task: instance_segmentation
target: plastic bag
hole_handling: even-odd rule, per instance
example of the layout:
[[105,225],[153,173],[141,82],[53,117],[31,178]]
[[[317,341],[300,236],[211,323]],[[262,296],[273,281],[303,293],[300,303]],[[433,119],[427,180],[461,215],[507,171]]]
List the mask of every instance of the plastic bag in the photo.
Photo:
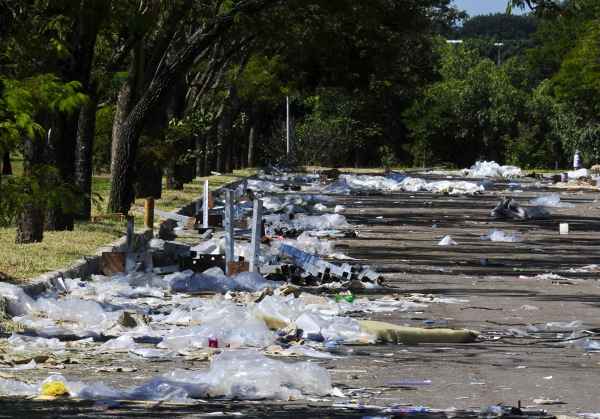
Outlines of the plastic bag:
[[446,236],[437,244],[440,246],[455,246],[459,244],[450,237],[452,236]]
[[559,194],[552,194],[539,197],[530,201],[530,204],[533,205],[544,207],[567,208],[574,208],[575,206],[574,204],[562,202]]
[[498,242],[522,242],[523,238],[517,233],[512,234],[508,234],[501,230],[492,230],[486,235],[481,237],[481,240],[487,241]]

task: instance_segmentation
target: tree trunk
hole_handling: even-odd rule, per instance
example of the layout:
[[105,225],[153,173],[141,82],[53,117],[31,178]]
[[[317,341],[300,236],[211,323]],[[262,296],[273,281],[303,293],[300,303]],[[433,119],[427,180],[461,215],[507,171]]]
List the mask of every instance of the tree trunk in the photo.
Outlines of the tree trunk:
[[77,213],[77,219],[82,220],[89,220],[91,216],[92,180],[92,171],[93,147],[96,118],[96,102],[95,98],[90,97],[90,101],[82,107],[79,114],[76,143],[75,164],[75,179],[76,185],[81,193],[79,200],[79,207]]
[[[22,244],[40,242],[43,240],[45,207],[42,197],[29,196],[30,201],[25,203],[23,208],[16,218],[16,244]],[[37,168],[43,163],[43,157],[44,141],[40,138],[25,138],[23,142],[23,175],[29,177],[35,182],[39,183]]]
[[137,96],[137,90],[141,82],[140,79],[143,74],[143,45],[137,45],[132,52],[133,58],[129,70],[129,76],[122,86],[118,94],[116,110],[113,125],[111,151],[111,188],[108,205],[108,212],[127,214],[134,199],[134,173],[135,155],[142,125],[137,128],[127,121],[134,108]]
[[211,172],[212,168],[211,164],[212,160],[210,157],[211,156],[210,143],[209,136],[207,136],[205,140],[204,149],[204,170],[203,172],[204,176],[209,176]]
[[232,171],[232,154],[233,154],[232,150],[233,146],[231,138],[231,130],[229,129],[226,136],[226,141],[224,147],[225,148],[224,153],[225,157],[224,168],[225,173],[231,173]]
[[204,144],[203,138],[199,135],[195,135],[194,139],[195,141],[195,150],[196,154],[195,165],[195,177],[202,177],[204,172],[204,165],[203,146],[203,142]]
[[3,155],[2,175],[4,175],[9,176],[13,174],[11,162],[10,153],[6,151]]
[[247,165],[249,167],[253,167],[254,165],[254,154],[255,132],[255,128],[253,123],[250,127],[248,138],[248,144]]
[[43,242],[44,224],[44,209],[29,203],[24,206],[22,211],[17,215],[16,222],[17,227],[16,244],[26,244],[39,242]]
[[166,189],[175,190],[183,190],[184,185],[181,181],[177,176],[177,168],[175,163],[171,161],[167,166],[165,173],[166,181]]
[[[66,116],[55,113],[54,117],[53,127],[48,139],[47,158],[47,162],[53,163],[58,171],[59,177],[56,181],[74,186],[75,170],[75,154],[76,142],[77,120],[73,115]],[[74,227],[74,215],[76,208],[67,208],[60,204],[55,203],[47,209],[45,230],[50,231],[72,231]]]
[[111,163],[111,188],[108,207],[108,212],[128,214],[134,199],[134,190],[133,186],[135,178],[134,169],[138,143],[141,127],[137,127],[131,124],[126,123],[119,127],[116,133],[113,137],[113,153]]
[[[66,208],[61,206],[49,207],[45,226],[49,230],[73,230],[75,214],[84,218],[89,218],[90,208],[89,198],[91,191],[91,173],[86,165],[91,168],[91,152],[95,119],[95,105],[93,110],[85,109],[87,105],[71,115],[55,115],[56,125],[61,125],[61,131],[54,130],[49,140],[50,161],[54,162],[59,172],[60,180],[64,185],[68,185],[74,192],[80,187],[80,198],[75,200],[79,205],[74,208]],[[93,88],[90,84],[91,73],[97,36],[102,20],[107,16],[110,9],[110,1],[96,0],[79,0],[78,5],[78,11],[77,18],[74,22],[70,43],[72,50],[70,58],[61,64],[61,76],[64,81],[70,81],[75,80],[80,82],[86,94],[93,96]],[[76,162],[85,165],[76,173]],[[85,124],[80,127],[80,123]],[[86,164],[89,159],[90,163]]]

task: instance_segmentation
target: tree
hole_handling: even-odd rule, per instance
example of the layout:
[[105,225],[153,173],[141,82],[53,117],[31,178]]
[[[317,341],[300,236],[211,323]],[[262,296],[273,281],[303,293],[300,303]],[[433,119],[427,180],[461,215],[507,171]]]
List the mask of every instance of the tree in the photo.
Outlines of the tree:
[[459,38],[486,38],[500,40],[522,40],[529,39],[536,32],[538,20],[532,16],[510,15],[499,13],[498,14],[482,15],[465,20],[462,26],[458,31]]
[[50,114],[68,114],[82,105],[88,99],[80,91],[81,85],[77,82],[63,83],[52,75],[42,75],[20,81],[12,79],[0,78],[1,94],[0,101],[0,120],[0,151],[4,152],[19,149],[24,157],[23,176],[11,176],[5,183],[0,177],[0,185],[2,189],[0,208],[0,221],[5,225],[16,218],[17,224],[17,243],[29,243],[43,240],[44,210],[68,204],[75,195],[73,189],[62,181],[57,170],[45,162],[43,150],[46,130],[42,124]]
[[516,135],[515,123],[523,109],[524,95],[511,83],[511,79],[504,67],[498,67],[493,61],[479,56],[476,50],[463,46],[451,46],[440,40],[438,45],[441,55],[441,61],[438,69],[441,80],[426,87],[410,109],[404,114],[404,118],[411,131],[413,142],[411,149],[416,164],[444,163],[448,162],[465,167],[480,158],[492,159],[501,161],[505,160],[506,140]]
[[[181,24],[182,17],[187,19],[190,13],[189,2],[180,2],[167,12],[158,29],[157,36],[159,43],[164,42],[164,49],[154,49],[162,52],[155,61],[142,62],[143,45],[138,45],[134,52],[129,71],[130,75],[119,95],[113,133],[111,172],[112,177],[108,211],[127,213],[134,198],[133,185],[135,177],[134,170],[139,138],[146,123],[154,110],[166,100],[171,89],[177,81],[192,65],[200,57],[209,53],[214,44],[234,25],[236,17],[243,13],[249,14],[259,12],[278,0],[242,0],[224,12],[217,11],[217,15],[200,24],[200,28],[188,34],[189,26]],[[135,71],[137,67],[143,68],[145,73],[151,75],[145,79],[135,79],[144,76]],[[136,89],[137,82],[142,84],[143,89]]]
[[[313,1],[290,1],[286,10],[276,9],[271,13],[262,16],[264,27],[275,27],[280,29],[260,35],[261,60],[266,66],[279,61],[281,68],[259,68],[255,76],[248,70],[241,81],[271,79],[274,89],[266,89],[272,96],[267,102],[255,95],[258,109],[245,108],[255,129],[250,131],[254,137],[257,129],[261,130],[260,136],[267,144],[270,152],[284,149],[281,137],[286,95],[291,94],[297,98],[293,102],[297,127],[310,128],[303,122],[312,123],[311,136],[316,140],[319,136],[313,128],[325,128],[320,117],[311,119],[311,111],[319,109],[303,99],[330,94],[339,97],[352,97],[352,115],[342,114],[340,118],[348,117],[360,123],[352,125],[351,138],[361,140],[353,142],[353,149],[345,156],[353,156],[349,163],[371,164],[379,161],[378,147],[387,143],[399,156],[406,141],[406,128],[397,116],[411,103],[419,88],[433,79],[434,56],[431,51],[431,35],[451,26],[461,16],[449,1],[436,0],[401,2],[378,0],[363,2],[345,0]],[[243,85],[240,89],[244,102],[249,103]],[[273,159],[281,158],[283,154],[277,154]],[[330,145],[320,144],[326,150]],[[329,112],[325,112],[329,116],[336,118]],[[311,154],[309,149],[304,156]]]

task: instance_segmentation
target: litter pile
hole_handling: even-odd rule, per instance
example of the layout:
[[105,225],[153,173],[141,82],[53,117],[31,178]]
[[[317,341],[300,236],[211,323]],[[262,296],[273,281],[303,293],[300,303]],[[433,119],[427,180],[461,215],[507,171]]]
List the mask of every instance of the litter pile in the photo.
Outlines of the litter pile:
[[183,401],[194,399],[220,397],[245,400],[275,399],[284,400],[292,400],[301,398],[305,395],[325,396],[332,393],[331,379],[325,369],[309,362],[287,363],[270,359],[254,351],[248,350],[222,352],[215,356],[208,371],[191,371],[178,369],[164,375],[156,377],[139,386],[124,390],[115,388],[100,382],[89,383],[69,381],[61,375],[52,375],[40,383],[30,384],[14,380],[0,378],[0,394],[6,394],[24,396],[69,396],[85,400],[158,400]]
[[[14,285],[0,283],[0,294],[10,315],[21,330],[7,339],[4,361],[12,369],[42,369],[44,360],[34,354],[51,352],[56,356],[77,353],[86,357],[102,355],[169,362],[201,353],[212,362],[207,369],[174,371],[148,379],[144,384],[128,388],[115,388],[96,381],[77,382],[59,375],[50,375],[47,379],[28,383],[8,378],[0,378],[0,395],[31,395],[67,396],[96,400],[182,400],[216,397],[243,399],[271,399],[288,400],[311,396],[335,395],[327,369],[310,362],[279,362],[265,355],[334,359],[354,350],[340,347],[346,344],[397,343],[472,343],[478,336],[477,331],[410,327],[363,319],[369,314],[397,311],[424,311],[432,300],[414,296],[373,299],[356,297],[352,292],[383,286],[382,277],[370,267],[348,262],[333,263],[334,243],[330,238],[345,237],[354,233],[341,207],[332,207],[330,198],[302,192],[324,192],[318,176],[266,175],[261,179],[236,188],[237,202],[216,199],[209,216],[221,215],[226,231],[197,226],[203,214],[176,219],[171,234],[189,233],[190,227],[197,229],[201,240],[192,245],[166,239],[153,239],[146,250],[107,254],[102,264],[104,275],[95,275],[90,280],[60,279],[55,288],[33,298]],[[10,358],[17,355],[31,357],[28,363],[11,363]],[[256,212],[258,196],[262,198],[264,213]],[[300,287],[315,286],[310,294]],[[338,253],[337,259],[351,259]],[[247,259],[255,264],[252,271]]]
[[349,194],[359,192],[426,192],[453,195],[472,195],[481,193],[485,190],[483,186],[472,182],[460,181],[436,181],[430,182],[422,178],[409,177],[399,173],[394,173],[386,177],[380,176],[356,175],[344,175],[340,176],[338,181],[326,188],[324,192],[339,194]]
[[493,210],[491,211],[490,216],[495,219],[529,220],[532,219],[547,219],[551,215],[542,207],[538,206],[525,208],[520,205],[513,198],[503,198]]
[[476,178],[505,178],[509,179],[523,176],[522,170],[518,167],[514,166],[502,166],[493,161],[478,161],[469,169],[463,169],[462,173],[466,176]]

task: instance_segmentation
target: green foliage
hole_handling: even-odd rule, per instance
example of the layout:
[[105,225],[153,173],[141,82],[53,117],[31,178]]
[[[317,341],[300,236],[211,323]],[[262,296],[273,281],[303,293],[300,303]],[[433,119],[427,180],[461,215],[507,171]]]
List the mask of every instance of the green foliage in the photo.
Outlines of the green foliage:
[[304,98],[304,105],[307,109],[307,115],[297,126],[295,132],[295,153],[298,160],[306,164],[335,166],[342,164],[352,158],[351,154],[356,145],[361,140],[357,136],[358,121],[352,118],[355,104],[350,96],[340,89],[318,89],[317,95]]
[[[32,141],[43,141],[45,130],[37,120],[46,112],[56,112],[69,113],[80,107],[88,98],[79,91],[81,85],[77,82],[62,83],[56,76],[49,74],[42,75],[21,80],[0,78],[0,152],[13,151],[21,146],[23,140]],[[61,181],[56,169],[47,165],[32,166],[23,176],[4,177],[0,181],[0,224],[8,224],[26,203],[41,202],[50,207],[74,208],[76,192]]]
[[437,47],[441,50],[441,62],[439,70],[441,80],[427,87],[404,116],[414,141],[411,150],[416,164],[427,164],[445,162],[452,162],[463,166],[471,164],[478,158],[503,160],[505,156],[504,142],[515,134],[514,124],[523,108],[524,97],[520,91],[512,85],[511,80],[504,67],[498,67],[489,59],[480,57],[466,46],[459,47],[442,44]]
[[502,41],[511,40],[521,40],[530,38],[537,29],[538,20],[531,16],[509,15],[502,13],[488,15],[476,16],[465,21],[462,26],[458,31],[459,38],[484,38]]
[[111,148],[113,123],[115,112],[115,105],[108,105],[100,108],[96,113],[95,136],[94,140],[93,163],[93,170],[97,173],[106,173],[110,171]]
[[539,85],[528,98],[525,106],[527,117],[518,122],[518,136],[509,140],[507,150],[507,162],[525,168],[553,167],[557,164],[560,168],[568,165],[569,155],[563,151],[565,142],[558,127],[558,119],[564,115],[564,111],[551,94],[548,81]]
[[281,78],[283,73],[286,69],[282,61],[282,57],[278,55],[272,57],[268,57],[263,55],[253,55],[248,61],[236,83],[239,95],[242,100],[248,100],[272,103],[280,100],[287,92]]
[[553,79],[556,95],[559,101],[563,102],[576,109],[578,113],[588,119],[597,119],[600,112],[600,103],[598,99],[600,95],[600,20],[590,22],[574,48],[564,59],[559,71]]
[[397,160],[395,154],[393,150],[390,146],[386,145],[379,147],[379,153],[381,157],[381,164],[383,168],[389,169],[396,164],[397,164]]

